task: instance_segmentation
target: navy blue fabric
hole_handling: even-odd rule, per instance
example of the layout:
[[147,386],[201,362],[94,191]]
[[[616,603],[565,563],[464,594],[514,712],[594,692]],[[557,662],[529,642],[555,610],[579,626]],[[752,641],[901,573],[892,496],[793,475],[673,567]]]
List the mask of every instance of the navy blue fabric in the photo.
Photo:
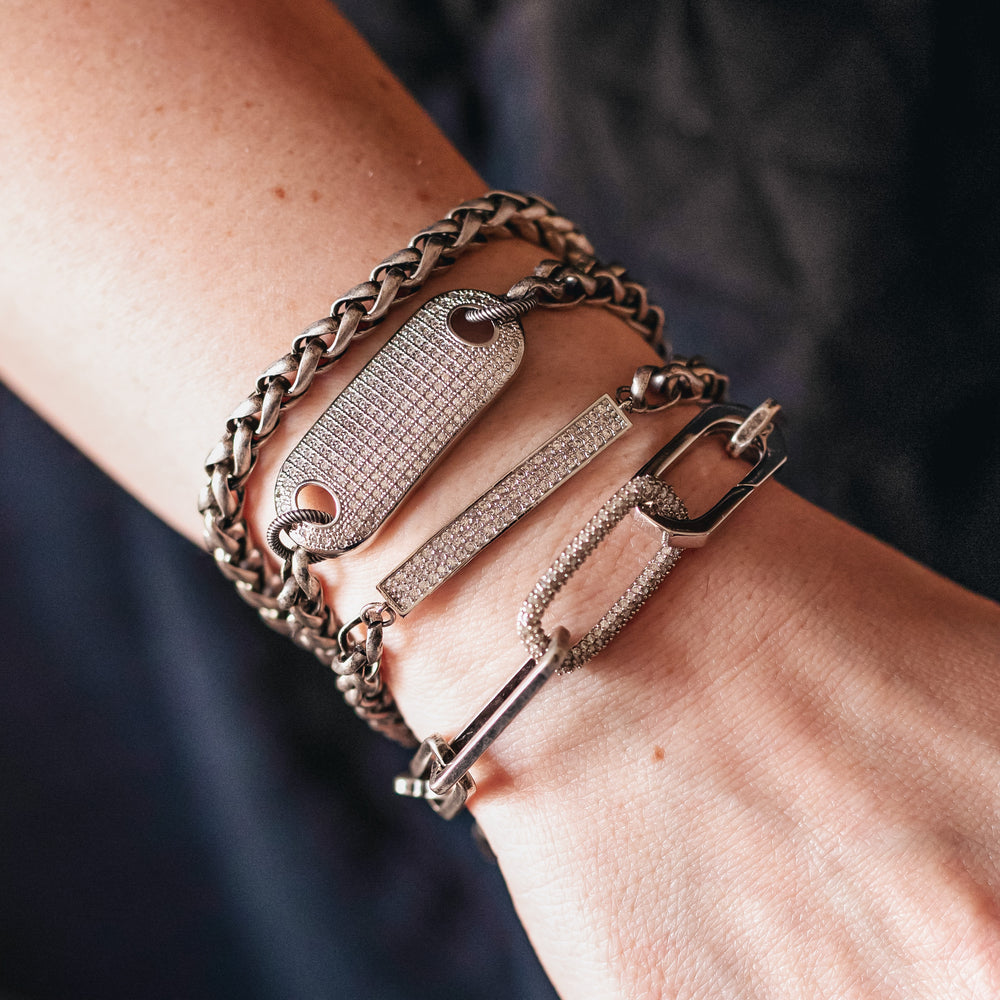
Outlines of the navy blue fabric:
[[0,704],[0,985],[29,997],[264,998],[498,996],[549,997],[550,991],[511,910],[498,872],[479,855],[465,823],[445,824],[416,802],[408,808],[391,794],[391,778],[408,760],[405,752],[370,732],[346,709],[327,672],[311,658],[261,626],[197,549],[174,534],[118,489],[12,396],[0,395],[0,562],[3,574],[4,695]]
[[[997,62],[979,14],[958,5],[732,3],[448,2],[421,4],[351,1],[341,5],[493,185],[537,189],[582,223],[604,256],[624,260],[667,309],[677,350],[703,353],[734,375],[734,397],[749,403],[776,394],[788,409],[792,460],[784,479],[804,494],[981,592],[1000,597],[997,552],[998,435],[992,430],[998,384]],[[552,997],[495,872],[479,858],[466,826],[443,824],[426,809],[392,799],[388,783],[406,755],[357,724],[312,658],[263,629],[201,554],[154,520],[10,395],[0,390],[0,624],[4,686],[0,717],[0,990],[28,998],[289,998]]]

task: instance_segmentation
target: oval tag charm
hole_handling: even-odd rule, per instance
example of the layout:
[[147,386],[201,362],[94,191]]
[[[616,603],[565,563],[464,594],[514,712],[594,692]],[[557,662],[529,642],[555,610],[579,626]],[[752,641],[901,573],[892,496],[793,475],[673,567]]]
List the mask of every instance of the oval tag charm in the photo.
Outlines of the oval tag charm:
[[[523,331],[517,319],[493,324],[462,324],[463,311],[498,303],[499,297],[479,290],[455,290],[433,298],[414,314],[386,343],[332,403],[294,448],[279,470],[274,495],[277,513],[303,506],[297,499],[304,487],[317,486],[331,494],[336,513],[330,525],[300,524],[291,537],[312,551],[328,556],[338,556],[368,542],[432,466],[498,396],[519,366],[523,353]],[[478,335],[485,330],[486,338],[480,343]]]

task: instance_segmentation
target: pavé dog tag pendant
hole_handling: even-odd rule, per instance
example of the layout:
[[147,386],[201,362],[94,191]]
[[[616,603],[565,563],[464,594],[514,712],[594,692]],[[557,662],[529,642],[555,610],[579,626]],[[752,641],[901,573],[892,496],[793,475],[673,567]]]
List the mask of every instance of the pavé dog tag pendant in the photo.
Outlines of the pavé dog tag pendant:
[[[296,541],[316,553],[336,557],[368,542],[432,466],[502,391],[515,372],[523,355],[523,331],[518,321],[470,323],[463,320],[466,311],[500,302],[497,296],[478,290],[455,290],[433,298],[414,314],[387,342],[331,404],[283,462],[275,487],[275,506],[279,514],[297,507],[317,506],[312,497],[321,490],[330,495],[321,506],[335,516],[331,524],[298,524],[291,533]],[[319,487],[307,494],[308,504],[302,496],[305,487]]]

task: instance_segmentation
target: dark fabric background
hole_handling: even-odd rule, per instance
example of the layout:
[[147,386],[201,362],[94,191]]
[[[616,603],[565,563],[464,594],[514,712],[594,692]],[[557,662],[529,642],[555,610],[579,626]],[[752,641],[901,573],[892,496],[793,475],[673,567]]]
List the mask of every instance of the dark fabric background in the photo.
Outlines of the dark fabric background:
[[[775,394],[786,406],[792,460],[783,479],[806,496],[973,588],[1000,597],[997,567],[998,213],[998,62],[979,7],[922,3],[598,3],[349,1],[342,7],[493,185],[537,190],[582,224],[603,256],[625,262],[667,309],[676,350],[706,355],[733,375],[733,398],[750,403]],[[311,659],[261,627],[200,553],[160,525],[5,392],[0,397],[0,625],[4,685],[0,718],[0,997],[299,1000],[328,997],[551,997],[493,868],[481,861],[462,822],[450,825],[387,791],[406,754],[367,732],[342,706],[329,678]]]

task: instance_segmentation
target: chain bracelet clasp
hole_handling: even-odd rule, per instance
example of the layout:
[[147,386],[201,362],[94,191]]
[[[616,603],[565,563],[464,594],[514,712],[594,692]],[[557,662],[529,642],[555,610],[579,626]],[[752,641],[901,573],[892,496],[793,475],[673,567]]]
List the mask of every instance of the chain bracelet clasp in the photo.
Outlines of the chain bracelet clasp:
[[749,452],[755,464],[748,474],[705,513],[687,520],[663,515],[640,507],[640,513],[655,526],[667,534],[670,545],[683,548],[699,547],[705,544],[709,537],[750,495],[755,489],[772,476],[787,460],[784,436],[774,420],[781,407],[770,398],[754,410],[735,404],[715,404],[704,409],[693,419],[637,473],[635,477],[650,476],[660,478],[691,447],[705,437],[723,435],[729,438],[726,449],[731,457],[740,457]]
[[451,819],[461,810],[476,787],[470,769],[529,702],[564,661],[568,653],[569,637],[566,629],[559,627],[553,630],[553,636],[543,656],[527,660],[487,704],[450,743],[435,734],[422,741],[412,760],[408,771],[395,779],[394,790],[399,795],[425,799],[444,819]]

